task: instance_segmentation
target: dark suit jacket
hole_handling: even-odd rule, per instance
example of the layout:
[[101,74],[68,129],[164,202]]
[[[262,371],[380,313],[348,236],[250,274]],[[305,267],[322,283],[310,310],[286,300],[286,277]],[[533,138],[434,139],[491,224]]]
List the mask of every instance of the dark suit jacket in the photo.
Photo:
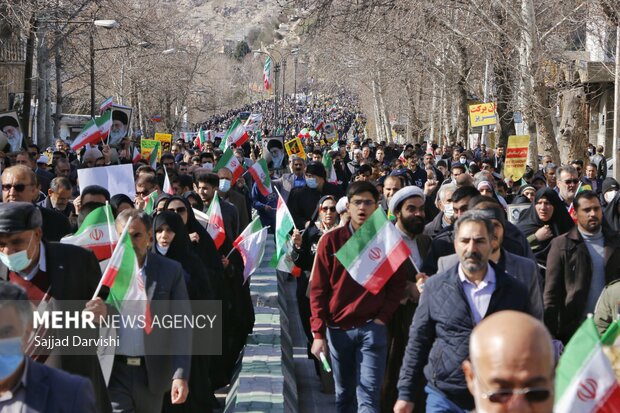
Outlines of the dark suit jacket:
[[26,394],[25,403],[31,410],[41,413],[94,413],[98,412],[95,402],[95,397],[92,385],[90,381],[79,376],[71,374],[28,360],[26,382]]
[[[592,264],[589,252],[576,226],[568,232],[553,239],[547,259],[546,282],[544,292],[544,315],[545,323],[552,335],[566,343],[582,322],[592,277]],[[606,285],[620,277],[620,235],[603,225],[605,264],[605,281]]]
[[[177,332],[173,338],[162,329],[155,329],[149,334],[144,334],[145,356],[149,389],[155,394],[162,394],[170,389],[173,379],[181,378],[188,381],[190,370],[190,358],[192,337],[191,330],[187,330],[183,336]],[[146,288],[153,316],[176,313],[190,314],[191,310],[187,291],[184,279],[182,266],[177,262],[159,255],[149,252],[145,268],[146,278]],[[156,347],[161,349],[163,345],[167,349],[171,349],[169,354],[179,354],[174,356],[166,355],[154,355]],[[171,305],[172,301],[176,301],[174,309]]]
[[246,228],[250,221],[247,211],[247,206],[245,196],[236,191],[231,189],[226,195],[226,198],[222,197],[219,199],[224,199],[235,206],[237,210],[239,223],[238,226],[238,232],[230,239],[234,240],[238,236],[241,231]]
[[[46,272],[49,277],[51,285],[50,294],[55,300],[66,300],[83,301],[84,305],[92,298],[101,277],[101,272],[98,261],[92,252],[86,249],[76,246],[44,241],[46,262]],[[60,355],[58,359],[60,364],[58,367],[67,372],[89,378],[94,388],[98,407],[100,412],[111,412],[111,406],[107,392],[107,388],[102,373],[96,353],[94,348],[92,355]],[[0,279],[6,280],[8,276],[8,269],[0,262]]]
[[39,206],[38,207],[42,215],[43,224],[42,227],[44,240],[57,242],[63,237],[71,233],[71,226],[67,217],[61,213],[57,211]]

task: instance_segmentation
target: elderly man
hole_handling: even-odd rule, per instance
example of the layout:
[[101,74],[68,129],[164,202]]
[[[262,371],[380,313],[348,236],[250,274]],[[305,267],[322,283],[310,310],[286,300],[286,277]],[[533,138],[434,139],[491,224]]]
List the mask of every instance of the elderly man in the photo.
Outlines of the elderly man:
[[15,152],[21,150],[23,147],[23,135],[19,127],[19,124],[16,118],[7,115],[0,117],[0,130],[7,136],[9,145],[9,152]]
[[[16,165],[5,170],[1,177],[3,202],[7,203],[16,202],[26,202],[33,203],[38,199],[39,193],[37,178],[33,170],[29,167],[22,165]],[[59,212],[50,209],[39,207],[43,218],[43,238],[49,241],[58,241],[64,236],[71,232],[71,227],[68,218]]]
[[425,227],[424,234],[429,236],[432,238],[439,234],[443,229],[452,225],[454,221],[454,213],[452,201],[452,196],[457,188],[455,184],[451,183],[444,183],[438,190],[435,202],[436,207],[439,209],[440,213],[430,222]]
[[293,189],[307,186],[306,185],[305,176],[306,161],[302,158],[297,156],[291,156],[289,160],[289,167],[292,172],[283,174],[280,178],[272,180],[273,184],[279,191],[285,201],[287,201],[290,193]]
[[29,412],[52,413],[60,412],[75,413],[97,413],[92,384],[89,380],[33,361],[23,353],[33,330],[32,322],[33,311],[25,290],[16,285],[0,280],[0,341],[3,345],[0,350],[2,371],[0,378],[0,412]]
[[501,413],[505,412],[526,413],[551,413],[553,409],[554,372],[554,351],[549,333],[541,322],[523,313],[512,311],[501,311],[486,318],[474,329],[470,339],[470,359],[463,362],[463,368],[469,390],[474,397],[477,413]]
[[[100,267],[93,253],[88,250],[71,245],[48,242],[43,238],[41,209],[30,203],[18,202],[0,203],[0,280],[5,280],[24,288],[30,301],[37,303],[43,300],[53,299],[60,303],[65,300],[82,301],[88,310],[100,315],[106,315],[105,305],[100,298],[89,301],[94,293],[101,275]],[[47,361],[60,369],[89,378],[96,392],[98,409],[102,412],[110,412],[111,408],[99,362],[93,350],[93,354],[79,356],[62,354],[50,356]]]
[[577,170],[572,166],[561,166],[557,171],[558,180],[557,181],[557,185],[560,197],[568,211],[576,195],[580,180],[579,179]]
[[72,185],[68,178],[58,177],[52,180],[50,184],[50,188],[48,191],[48,197],[38,205],[43,207],[57,211],[63,214],[64,216],[69,217],[76,214],[74,205],[70,201],[72,193]]
[[474,406],[473,399],[467,390],[465,378],[459,366],[468,356],[469,336],[474,327],[484,318],[495,312],[508,309],[526,312],[530,311],[527,289],[521,282],[510,276],[489,261],[492,251],[493,225],[487,217],[479,211],[467,211],[456,221],[454,245],[459,259],[459,264],[442,273],[430,277],[426,282],[410,330],[408,343],[400,374],[398,386],[399,396],[394,408],[394,413],[410,413],[414,407],[414,396],[425,375],[428,383],[425,389],[427,394],[426,411],[463,413]]

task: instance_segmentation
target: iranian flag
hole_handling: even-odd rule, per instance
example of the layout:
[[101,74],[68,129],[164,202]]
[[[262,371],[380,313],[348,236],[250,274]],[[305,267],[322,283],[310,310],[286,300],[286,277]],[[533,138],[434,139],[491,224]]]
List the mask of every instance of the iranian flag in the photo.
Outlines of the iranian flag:
[[237,249],[241,255],[244,263],[244,283],[256,269],[259,266],[264,254],[267,235],[267,228],[264,228],[261,223],[259,218],[257,218],[249,224],[233,243],[233,247]]
[[567,345],[561,357],[556,370],[554,412],[559,413],[587,413],[594,412],[613,413],[620,412],[620,389],[610,361],[604,353],[600,339],[593,319],[590,315],[575,333]]
[[244,169],[240,162],[235,156],[232,148],[228,147],[214,168],[214,172],[216,172],[222,168],[226,168],[232,172],[232,178],[231,185],[235,183],[239,177],[244,173]]
[[90,119],[86,124],[81,131],[76,137],[73,141],[71,145],[72,150],[77,151],[87,144],[99,142],[100,138],[99,132],[99,128],[95,120],[96,119]]
[[390,222],[381,208],[378,208],[337,252],[336,257],[354,280],[373,294],[377,294],[411,253],[409,248],[396,228]]
[[271,74],[271,58],[268,56],[265,61],[264,69],[263,70],[263,74],[264,86],[265,90],[270,90],[271,86],[270,78]]
[[278,192],[278,201],[276,213],[275,239],[276,243],[276,249],[269,265],[279,270],[289,273],[297,277],[301,274],[301,269],[295,265],[291,257],[292,248],[292,244],[290,232],[295,228],[294,221],[286,204]]
[[146,203],[144,209],[144,211],[148,214],[152,214],[154,210],[155,205],[155,201],[159,194],[157,190],[156,190],[149,194],[146,198]]
[[214,196],[209,206],[207,213],[208,218],[207,231],[212,238],[217,248],[219,249],[223,243],[225,239],[225,228],[218,195],[216,191]]
[[156,169],[159,150],[161,145],[159,141],[157,143],[151,152],[149,156],[149,165],[154,169]]
[[102,113],[108,109],[112,107],[113,103],[113,97],[109,97],[100,104],[100,113]]
[[314,126],[314,130],[319,131],[324,127],[324,122],[323,118],[320,118],[316,123]]
[[234,122],[230,126],[222,139],[220,146],[220,150],[225,150],[233,144],[240,146],[248,140],[248,134],[243,124],[239,118],[236,118]]
[[328,151],[326,151],[323,156],[322,161],[323,165],[324,165],[327,172],[327,181],[331,183],[337,183],[338,179],[333,165],[333,161],[331,156]]
[[259,127],[259,125],[263,119],[263,114],[261,113],[252,113],[248,118],[245,123],[244,126],[246,131],[256,131]]
[[203,148],[204,144],[208,141],[212,141],[213,139],[211,130],[204,131],[201,127],[194,141],[195,145],[201,150],[203,150]]
[[167,170],[164,166],[165,177],[163,187],[162,189],[164,193],[171,195],[175,195],[175,192],[171,185],[171,184],[168,173],[167,174]]
[[406,163],[405,153],[404,149],[399,156],[398,158],[402,163]]
[[272,193],[271,182],[267,165],[265,159],[261,158],[250,167],[248,171],[252,176],[260,192],[263,196],[267,196]]
[[96,123],[98,128],[99,138],[101,140],[108,138],[112,125],[112,115],[111,111],[107,111],[101,116],[96,119]]
[[145,325],[145,331],[148,335],[152,331],[152,326],[150,308],[144,282],[141,275],[136,255],[127,231],[130,221],[129,221],[120,237],[116,248],[102,277],[101,284],[110,288],[106,303],[113,305],[122,316],[131,316],[143,318]]
[[132,163],[136,163],[137,162],[141,159],[141,155],[140,150],[136,147],[133,148]]
[[76,233],[65,237],[60,240],[61,243],[74,245],[89,249],[93,252],[99,261],[109,259],[118,241],[118,236],[115,229],[112,207],[108,204],[95,209],[89,213]]

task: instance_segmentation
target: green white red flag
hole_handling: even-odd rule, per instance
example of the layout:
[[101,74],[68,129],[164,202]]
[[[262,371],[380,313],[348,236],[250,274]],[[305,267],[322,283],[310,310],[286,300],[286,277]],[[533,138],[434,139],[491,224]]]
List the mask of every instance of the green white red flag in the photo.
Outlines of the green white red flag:
[[132,159],[132,163],[136,163],[137,162],[141,159],[141,155],[140,150],[136,147],[134,147],[133,150]]
[[[620,387],[617,381],[611,362],[603,352],[602,343],[592,317],[590,315],[575,333],[565,348],[556,369],[554,413],[589,413],[593,412],[614,413],[620,412]],[[606,333],[605,339],[611,342],[610,338]],[[615,333],[617,337],[617,328]]]
[[99,261],[109,259],[118,241],[118,236],[115,230],[113,213],[110,204],[95,209],[87,215],[80,227],[75,234],[65,237],[60,240],[61,243],[75,245],[91,250],[95,255]]
[[232,124],[231,124],[223,138],[220,145],[220,149],[224,151],[234,143],[237,148],[247,141],[249,136],[243,124],[239,118],[236,118]]
[[113,305],[122,316],[133,316],[143,318],[145,326],[144,330],[148,334],[152,331],[152,325],[150,307],[144,281],[142,277],[135,252],[127,228],[125,228],[111,257],[108,266],[103,274],[101,284],[110,288],[109,294],[106,300],[108,304]]
[[87,144],[100,142],[99,133],[99,128],[94,118],[87,122],[81,131],[76,137],[71,144],[71,148],[75,151],[77,151]]
[[100,113],[102,113],[113,106],[113,97],[109,97],[100,104]]
[[261,158],[250,167],[248,171],[252,176],[257,187],[263,196],[267,196],[272,193],[271,182],[267,165],[265,159]]
[[157,167],[157,163],[158,155],[161,143],[158,141],[154,147],[152,151],[149,156],[149,165],[154,169],[158,168]]
[[336,257],[354,280],[373,294],[377,294],[389,280],[404,261],[409,258],[411,251],[396,228],[390,222],[381,208],[378,208],[337,252]]
[[212,238],[217,248],[219,249],[225,240],[225,228],[218,195],[216,191],[207,211],[208,220],[207,231]]
[[244,264],[244,283],[261,263],[265,250],[267,234],[267,228],[263,227],[259,218],[256,218],[249,224],[233,243],[233,247],[237,249],[242,257]]
[[324,156],[323,154],[322,162],[326,170],[327,174],[327,181],[331,183],[337,183],[338,179],[333,165],[333,161],[329,151],[325,151]]
[[205,131],[201,128],[200,128],[194,141],[195,145],[202,151],[204,146],[207,141],[212,141],[213,139],[213,132],[210,130]]
[[110,133],[112,125],[112,111],[105,111],[100,117],[96,118],[96,123],[98,127],[99,139],[102,140],[107,139]]
[[245,123],[244,126],[246,131],[255,131],[259,129],[259,126],[263,119],[263,114],[261,113],[252,113],[248,118]]
[[165,177],[163,187],[162,189],[164,193],[171,195],[175,195],[175,192],[171,185],[171,182],[168,175],[167,170],[164,166]]
[[144,211],[148,214],[152,214],[154,210],[155,202],[156,198],[160,195],[159,194],[157,190],[155,190],[145,198],[146,203],[144,209]]
[[278,201],[276,213],[276,220],[275,235],[276,249],[269,265],[279,270],[289,273],[297,277],[301,274],[301,269],[295,265],[291,257],[292,248],[292,244],[290,232],[295,228],[293,219],[281,195],[278,192]]
[[235,156],[232,148],[228,147],[225,151],[216,165],[213,171],[216,172],[222,168],[226,168],[232,172],[232,178],[231,185],[235,183],[238,178],[243,174],[244,170],[243,166]]
[[271,74],[271,58],[268,56],[265,61],[264,69],[263,70],[263,74],[264,86],[265,90],[270,90],[271,86],[270,78]]

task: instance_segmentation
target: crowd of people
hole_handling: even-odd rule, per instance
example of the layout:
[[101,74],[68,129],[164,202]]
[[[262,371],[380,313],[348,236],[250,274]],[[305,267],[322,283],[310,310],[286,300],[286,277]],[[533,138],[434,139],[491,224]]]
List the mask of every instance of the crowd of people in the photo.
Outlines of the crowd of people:
[[[154,168],[145,159],[134,161],[131,138],[122,138],[117,146],[100,145],[74,153],[62,139],[44,155],[38,145],[28,145],[27,150],[0,155],[3,162],[0,228],[0,350],[26,342],[31,330],[21,302],[39,302],[47,298],[82,301],[86,309],[96,314],[106,313],[105,290],[92,300],[102,270],[93,254],[82,248],[57,242],[78,229],[92,210],[110,203],[119,234],[127,225],[142,277],[152,300],[221,300],[223,319],[222,355],[215,356],[154,357],[146,351],[154,337],[122,330],[130,344],[117,347],[110,378],[105,380],[96,355],[49,357],[46,361],[20,357],[0,361],[0,412],[53,403],[76,412],[209,412],[218,406],[213,391],[228,384],[255,320],[250,288],[243,278],[243,260],[232,244],[256,216],[272,233],[277,226],[278,193],[286,204],[294,222],[290,255],[301,274],[295,274],[300,320],[306,334],[309,357],[315,357],[318,374],[326,362],[332,365],[337,412],[440,412],[490,411],[509,403],[535,406],[532,411],[550,412],[553,404],[553,368],[563,347],[590,312],[602,332],[616,318],[620,261],[620,184],[607,177],[602,147],[567,165],[554,165],[548,156],[526,170],[521,180],[504,178],[505,146],[466,148],[459,144],[377,142],[365,136],[365,119],[349,95],[285,101],[278,122],[274,122],[272,101],[263,101],[207,119],[200,128],[214,132],[207,142],[176,140]],[[379,208],[383,210],[412,252],[377,293],[372,293],[354,279],[334,256]],[[248,173],[235,180],[231,170],[216,166],[223,155],[218,138],[235,119],[262,112],[261,126],[244,144],[234,148],[234,156],[246,170],[263,157],[269,166],[272,192],[265,196]],[[133,162],[136,195],[114,194],[98,184],[80,188],[77,170]],[[196,214],[206,213],[218,194],[226,238],[219,248]],[[72,397],[36,401],[32,384],[44,380]],[[286,153],[282,143],[300,136],[306,157]],[[323,129],[327,123],[334,125],[336,138]],[[167,179],[174,194],[162,192]]]

